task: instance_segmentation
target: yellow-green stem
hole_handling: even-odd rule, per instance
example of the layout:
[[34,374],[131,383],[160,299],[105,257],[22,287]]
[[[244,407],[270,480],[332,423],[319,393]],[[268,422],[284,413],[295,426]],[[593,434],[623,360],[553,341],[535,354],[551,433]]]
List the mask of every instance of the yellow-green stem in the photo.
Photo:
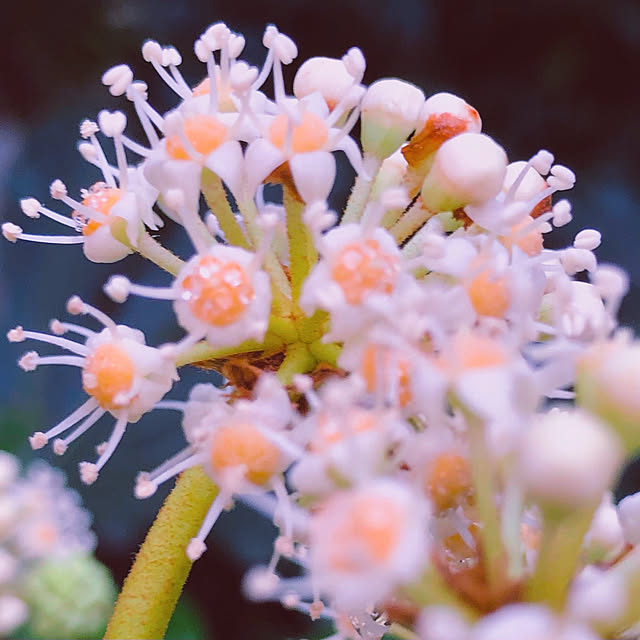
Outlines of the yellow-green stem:
[[188,543],[196,534],[217,492],[216,488],[200,467],[195,467],[184,472],[177,481],[175,487],[165,502],[147,536],[125,581],[104,637],[108,639],[121,640],[137,639],[142,640],[157,640],[163,637],[191,567],[191,562],[187,557],[185,551]]
[[151,237],[142,224],[140,228],[136,247],[132,245],[126,233],[126,221],[118,217],[110,226],[111,233],[115,239],[163,269],[172,275],[177,275],[184,263],[182,260]]
[[283,189],[283,199],[286,212],[286,223],[289,253],[289,267],[293,300],[298,301],[303,283],[312,267],[317,261],[317,253],[310,230],[303,220],[303,213],[305,205],[292,190],[285,185]]
[[559,612],[563,610],[571,581],[574,577],[579,563],[582,541],[591,523],[595,508],[579,508],[561,513],[553,509],[543,507],[543,534],[534,572],[527,586],[526,593],[526,600],[544,603]]
[[224,358],[229,356],[261,351],[274,352],[282,349],[284,342],[277,336],[267,334],[262,342],[249,340],[233,346],[221,348],[214,348],[205,341],[200,342],[191,347],[180,354],[176,361],[178,367],[207,360]]
[[281,383],[286,385],[291,384],[294,375],[306,373],[312,370],[316,364],[316,360],[310,352],[306,344],[299,342],[288,345],[285,357],[277,373],[277,376]]
[[208,169],[204,169],[202,176],[201,189],[207,203],[212,212],[216,217],[223,233],[228,243],[247,249],[250,248],[249,242],[236,218],[230,205],[223,184],[219,177]]
[[461,599],[447,584],[442,576],[434,566],[430,566],[421,577],[419,581],[403,588],[404,593],[408,596],[421,608],[425,608],[429,606],[445,606],[453,608],[464,618],[471,623],[478,617],[478,613]]
[[469,436],[471,448],[471,466],[472,478],[475,491],[475,500],[481,521],[480,534],[482,542],[482,548],[488,584],[495,585],[500,579],[499,565],[504,559],[504,550],[500,530],[500,517],[495,501],[494,480],[490,455],[486,446],[483,424],[474,416],[467,414]]
[[355,181],[343,215],[340,224],[354,223],[359,221],[371,194],[375,178],[381,165],[381,161],[374,157],[369,157],[365,156],[364,162],[370,178],[366,179],[360,174]]
[[309,350],[318,362],[323,362],[332,366],[336,366],[338,358],[342,350],[341,345],[334,343],[323,343],[320,341],[316,341],[309,344]]
[[435,215],[423,206],[421,199],[418,199],[407,211],[390,229],[390,233],[396,240],[400,244],[412,235],[425,224],[428,219]]

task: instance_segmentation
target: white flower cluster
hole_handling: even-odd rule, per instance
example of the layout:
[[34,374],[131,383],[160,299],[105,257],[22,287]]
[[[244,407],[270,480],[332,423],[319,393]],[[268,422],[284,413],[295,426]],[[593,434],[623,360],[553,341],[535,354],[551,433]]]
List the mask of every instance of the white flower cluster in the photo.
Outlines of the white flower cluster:
[[24,591],[23,581],[43,563],[55,558],[68,557],[79,552],[91,553],[95,546],[95,538],[90,529],[90,514],[81,506],[78,494],[73,490],[66,488],[63,474],[40,461],[31,465],[24,476],[20,476],[20,468],[17,459],[7,452],[0,451],[0,637],[8,637],[29,618],[30,614]]
[[[288,96],[282,69],[298,56],[295,43],[271,25],[265,31],[266,62],[260,70],[239,59],[245,39],[217,22],[195,42],[195,54],[206,66],[206,78],[193,89],[180,73],[181,54],[148,40],[142,55],[180,99],[177,108],[163,115],[148,103],[148,88],[123,64],[103,74],[110,92],[130,100],[147,139],[143,144],[126,137],[124,112],[105,112],[81,125],[80,154],[103,174],[77,201],[57,179],[50,194],[72,209],[68,219],[31,198],[21,201],[25,215],[49,217],[80,232],[74,237],[32,236],[10,222],[2,226],[5,238],[82,244],[88,259],[110,263],[136,251],[174,276],[165,288],[148,287],[114,274],[104,287],[111,299],[124,303],[131,294],[170,302],[185,337],[176,343],[150,348],[139,330],[121,326],[76,297],[69,299],[68,312],[88,314],[103,324],[101,331],[53,320],[50,335],[14,328],[10,341],[39,340],[71,350],[73,356],[42,356],[30,351],[19,362],[26,371],[46,363],[78,366],[88,400],[57,426],[30,439],[35,449],[52,442],[59,455],[107,411],[117,420],[111,439],[98,447],[99,459],[79,465],[84,482],[93,483],[131,423],[155,407],[182,411],[187,447],[155,470],[139,474],[134,491],[140,499],[185,469],[201,464],[220,490],[186,555],[194,561],[205,551],[205,539],[220,513],[238,497],[268,514],[280,530],[270,562],[247,575],[247,593],[335,621],[335,639],[377,639],[390,630],[400,637],[470,639],[623,637],[638,621],[637,583],[640,506],[637,494],[615,507],[609,493],[626,455],[637,446],[640,415],[640,345],[615,319],[628,282],[623,271],[596,261],[600,233],[582,229],[568,248],[546,249],[544,235],[572,220],[570,203],[553,195],[572,187],[576,177],[543,149],[526,161],[510,162],[504,149],[482,131],[479,113],[461,98],[443,92],[426,98],[420,89],[399,79],[383,79],[364,87],[365,57],[351,48],[342,59],[313,58],[300,65]],[[229,381],[226,390],[198,384],[185,402],[163,400],[182,366],[198,361],[220,370]],[[161,213],[183,226],[195,249],[183,262],[147,233],[162,226]],[[328,202],[336,177],[335,151],[344,151],[357,176],[345,210],[333,212]],[[303,573],[296,579],[280,579],[276,567],[281,557],[297,561]],[[263,188],[266,183],[281,185],[281,201],[265,202]],[[113,140],[113,165],[96,134]],[[82,336],[84,344],[61,337],[67,332]],[[360,145],[350,134],[360,120]],[[262,91],[271,74],[273,94]],[[65,439],[55,437],[79,423]],[[203,195],[211,211],[199,210]]]

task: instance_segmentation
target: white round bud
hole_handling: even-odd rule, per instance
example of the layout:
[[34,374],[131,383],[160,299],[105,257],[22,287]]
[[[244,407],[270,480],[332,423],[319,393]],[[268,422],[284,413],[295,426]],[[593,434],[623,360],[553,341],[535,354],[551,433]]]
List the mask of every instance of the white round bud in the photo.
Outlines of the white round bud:
[[481,131],[482,123],[477,110],[470,105],[463,99],[453,94],[445,92],[439,92],[427,98],[421,110],[419,118],[419,130],[423,127],[430,118],[440,119],[444,115],[455,118],[464,129],[461,131],[478,133]]
[[334,108],[339,101],[349,92],[354,83],[354,79],[347,69],[343,61],[326,57],[313,57],[305,61],[298,70],[294,78],[293,89],[294,95],[300,99],[317,92],[321,94],[330,109]]
[[396,79],[383,79],[375,82],[368,88],[362,100],[361,107],[361,140],[364,151],[381,159],[388,157],[398,149],[415,129],[418,123],[418,119],[425,99],[422,91],[417,87],[407,82]]
[[622,450],[617,436],[596,418],[582,411],[563,412],[556,410],[539,417],[523,435],[520,445],[518,468],[523,484],[532,497],[544,503],[568,508],[582,506],[597,505],[614,480],[622,460]]
[[478,133],[464,133],[445,141],[435,154],[434,162],[423,184],[421,193],[424,205],[433,211],[449,211],[468,205],[480,205],[491,199],[501,190],[506,173],[507,157],[504,149],[488,136]]
[[630,544],[635,546],[640,544],[640,491],[624,498],[618,505],[618,515],[625,541]]
[[42,205],[37,199],[33,198],[25,198],[20,200],[20,206],[23,213],[28,217],[36,219],[40,217],[40,210]]

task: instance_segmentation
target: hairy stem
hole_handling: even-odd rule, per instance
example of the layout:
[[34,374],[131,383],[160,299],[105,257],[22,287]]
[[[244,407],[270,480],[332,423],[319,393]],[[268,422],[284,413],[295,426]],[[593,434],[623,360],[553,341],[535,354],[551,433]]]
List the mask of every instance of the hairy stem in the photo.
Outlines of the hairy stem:
[[365,158],[365,163],[367,171],[369,175],[365,177],[360,174],[356,179],[341,220],[340,224],[354,223],[359,221],[371,194],[375,178],[381,165],[381,161],[376,158]]
[[172,275],[176,276],[185,262],[164,247],[152,237],[141,224],[140,227],[137,246],[133,246],[127,235],[126,224],[125,220],[118,218],[110,225],[111,233],[116,240],[155,264],[163,269]]
[[207,360],[218,359],[234,355],[240,355],[259,351],[274,352],[282,349],[284,342],[277,336],[267,334],[262,342],[251,340],[246,341],[234,346],[219,348],[213,348],[210,344],[205,341],[200,342],[191,347],[180,354],[176,362],[176,366],[180,367],[188,364],[193,364]]
[[237,220],[229,203],[223,184],[219,177],[209,170],[205,169],[202,175],[201,189],[207,203],[212,212],[216,217],[223,233],[226,239],[230,244],[244,248],[249,250],[250,246],[245,234]]
[[404,214],[390,229],[390,233],[396,240],[400,244],[412,235],[421,227],[422,227],[429,218],[433,217],[433,213],[424,207],[421,199],[418,199]]
[[162,638],[164,634],[192,565],[185,552],[188,543],[196,534],[218,490],[200,467],[195,467],[184,472],[179,478],[173,490],[165,502],[147,536],[125,581],[104,637],[108,639],[126,640],[131,639],[150,640]]
[[284,191],[284,204],[286,212],[288,241],[290,262],[290,275],[293,300],[296,301],[299,297],[303,283],[311,269],[317,260],[317,253],[309,227],[304,223],[302,215],[305,207],[304,203],[285,184]]

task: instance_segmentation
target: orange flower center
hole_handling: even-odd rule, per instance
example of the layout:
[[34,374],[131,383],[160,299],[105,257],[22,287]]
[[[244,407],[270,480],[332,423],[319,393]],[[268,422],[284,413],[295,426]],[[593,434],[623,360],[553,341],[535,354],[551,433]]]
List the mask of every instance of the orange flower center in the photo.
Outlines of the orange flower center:
[[346,246],[342,249],[335,260],[332,271],[332,277],[341,288],[349,304],[360,304],[366,295],[373,292],[389,294],[393,290],[399,269],[397,257],[383,251],[377,240],[370,238],[363,241],[353,243]]
[[[106,186],[105,182],[98,182],[91,186],[86,197],[83,197],[82,204],[87,207],[108,217],[111,209],[120,199],[122,195],[120,188]],[[80,212],[74,211],[71,216],[81,225],[83,235],[88,236],[95,232],[103,223],[89,218]]]
[[471,471],[467,460],[461,455],[450,453],[442,453],[429,464],[425,479],[425,489],[432,502],[439,512],[457,505],[460,498],[467,496],[472,487]]
[[229,260],[224,260],[208,255],[201,258],[190,274],[183,279],[181,285],[183,290],[182,299],[187,302],[192,313],[200,320],[210,325],[217,326],[224,326],[232,323],[242,316],[254,296],[253,287],[245,268],[236,262]]
[[[325,145],[328,139],[329,130],[323,119],[313,113],[307,111],[303,115],[299,124],[293,126],[291,141],[291,150],[295,153],[301,153],[315,151],[322,149]],[[289,124],[289,117],[285,114],[280,114],[274,119],[269,128],[268,136],[273,145],[284,150]]]
[[257,485],[264,485],[277,473],[280,467],[280,453],[276,446],[272,443],[253,425],[249,423],[242,423],[222,427],[216,431],[212,444],[210,454],[210,462],[214,470],[219,473],[231,468],[241,466],[245,467],[244,477],[250,482]]
[[440,354],[436,360],[436,365],[454,375],[460,375],[470,370],[502,366],[508,362],[509,356],[502,344],[492,338],[468,332],[460,332],[453,340],[451,347],[446,354]]
[[509,234],[499,238],[500,242],[508,249],[510,250],[515,246],[519,247],[524,253],[532,257],[540,254],[543,248],[543,235],[538,229],[534,229],[524,235],[519,235],[521,231],[535,219],[528,215],[524,220],[513,226]]
[[330,563],[335,570],[348,572],[357,571],[372,564],[381,565],[388,561],[400,540],[403,515],[398,507],[393,501],[376,496],[366,496],[358,498],[343,522],[332,532],[335,545],[330,557]]
[[112,410],[121,408],[121,404],[115,402],[115,398],[119,394],[130,390],[134,380],[135,372],[135,365],[125,350],[113,343],[102,343],[87,357],[83,372],[83,389],[96,400],[103,409]]
[[[203,155],[207,155],[216,149],[226,140],[227,134],[227,127],[215,117],[210,115],[203,114],[189,117],[184,120],[184,135],[197,152]],[[191,159],[178,135],[173,135],[166,138],[166,149],[168,154],[173,158],[177,160],[187,160]]]
[[509,307],[511,299],[507,277],[493,277],[489,270],[485,269],[478,274],[467,286],[467,291],[473,307],[479,315],[488,316],[499,318],[503,317]]

